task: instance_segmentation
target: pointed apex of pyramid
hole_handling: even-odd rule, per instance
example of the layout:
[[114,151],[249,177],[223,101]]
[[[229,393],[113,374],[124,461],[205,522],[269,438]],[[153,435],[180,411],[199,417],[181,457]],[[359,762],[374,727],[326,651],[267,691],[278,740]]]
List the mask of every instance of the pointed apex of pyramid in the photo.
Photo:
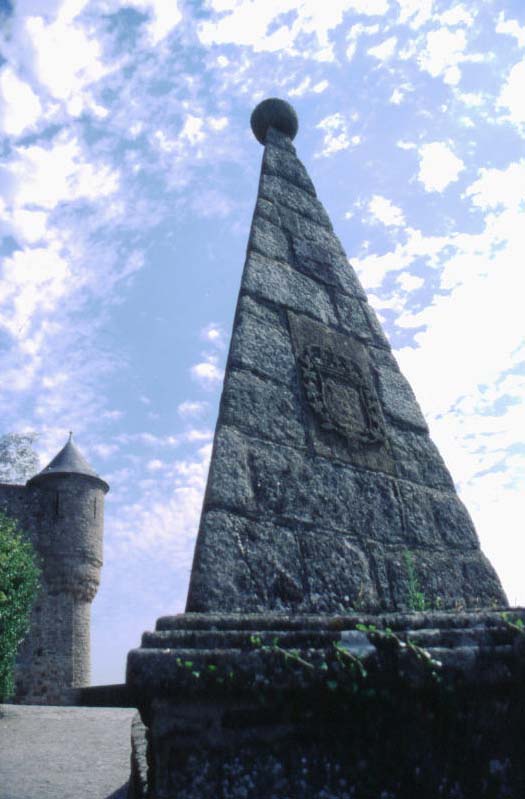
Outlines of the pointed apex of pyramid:
[[295,137],[299,128],[298,118],[294,108],[287,102],[278,98],[268,98],[258,104],[252,113],[250,121],[252,130],[257,140],[264,145],[266,142],[266,136],[269,128],[273,128],[285,135],[292,141]]
[[68,440],[64,446],[43,470],[28,481],[32,484],[39,483],[47,477],[53,475],[59,475],[63,476],[73,474],[89,477],[99,481],[103,486],[105,491],[109,490],[108,484],[103,480],[99,476],[96,472],[89,464],[73,441],[73,433],[70,431]]

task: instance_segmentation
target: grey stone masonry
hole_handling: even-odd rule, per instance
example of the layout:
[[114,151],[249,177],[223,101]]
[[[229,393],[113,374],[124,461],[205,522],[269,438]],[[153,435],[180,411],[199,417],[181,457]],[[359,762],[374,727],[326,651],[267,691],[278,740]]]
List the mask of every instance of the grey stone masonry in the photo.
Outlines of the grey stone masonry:
[[135,723],[132,735],[132,796],[171,799],[368,799],[444,799],[517,799],[524,796],[525,777],[523,691],[525,672],[524,609],[514,608],[511,613],[495,611],[365,613],[304,615],[293,613],[218,614],[190,613],[158,619],[155,631],[143,634],[141,647],[128,655],[127,686],[136,700],[143,724]]
[[408,382],[403,377],[372,309],[289,137],[275,129],[262,127],[265,145],[259,189],[243,273],[187,604],[187,612],[266,612],[337,613],[355,610],[390,611],[422,606],[456,609],[506,605],[506,600],[496,573],[480,550],[477,534],[438,450],[429,437],[427,425]]

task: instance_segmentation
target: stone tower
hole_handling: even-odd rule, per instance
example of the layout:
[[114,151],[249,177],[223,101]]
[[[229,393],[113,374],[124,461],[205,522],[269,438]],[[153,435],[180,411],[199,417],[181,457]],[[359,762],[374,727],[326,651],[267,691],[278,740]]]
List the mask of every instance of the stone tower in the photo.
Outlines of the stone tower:
[[292,144],[298,125],[294,110],[282,100],[266,100],[252,114],[252,130],[265,146],[259,188],[233,331],[185,614],[162,617],[128,656],[127,683],[142,717],[133,724],[132,795],[161,799],[310,799],[483,797],[493,799],[524,795],[523,740],[524,612],[502,613],[508,605],[497,576],[482,552],[470,518],[430,437],[424,418]]
[[90,607],[98,587],[102,559],[104,499],[109,487],[87,463],[70,436],[68,442],[50,463],[24,486],[0,485],[0,502],[4,511],[18,521],[20,527],[27,533],[40,556],[42,569],[41,590],[33,609],[30,633],[21,647],[15,673],[16,701],[37,704],[60,704],[67,701],[69,689],[90,685]]
[[268,100],[259,105],[252,116],[253,134],[265,145],[258,193],[233,331],[188,599],[187,611],[258,611],[343,612],[353,610],[395,610],[409,607],[415,583],[424,586],[425,599],[434,606],[464,608],[500,604],[506,600],[495,572],[481,552],[474,527],[440,455],[429,436],[427,425],[408,382],[403,378],[387,340],[291,142],[298,128],[294,109],[280,101]]

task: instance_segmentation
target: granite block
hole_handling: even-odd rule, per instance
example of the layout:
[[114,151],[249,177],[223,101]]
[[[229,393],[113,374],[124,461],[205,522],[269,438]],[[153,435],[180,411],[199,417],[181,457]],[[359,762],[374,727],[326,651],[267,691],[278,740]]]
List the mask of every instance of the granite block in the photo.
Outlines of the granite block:
[[243,283],[246,291],[264,299],[282,306],[306,313],[329,325],[337,325],[337,320],[328,293],[325,288],[307,277],[297,272],[287,265],[276,262],[253,252],[248,255]]
[[306,457],[301,452],[288,447],[252,440],[242,433],[224,425],[217,437],[213,468],[208,487],[207,503],[208,507],[226,507],[246,516],[253,516],[260,520],[275,519],[277,523],[301,530],[338,531],[361,542],[370,539],[394,543],[403,541],[402,519],[394,481],[383,474],[356,470],[341,464],[335,464],[323,458]]
[[306,446],[303,418],[297,393],[267,379],[259,377],[250,372],[230,369],[225,381],[220,410],[220,422],[237,428],[254,437],[302,448]]
[[280,228],[259,216],[255,216],[253,222],[250,237],[250,247],[252,251],[259,253],[265,257],[285,262],[290,261],[290,248],[287,237]]
[[386,427],[392,455],[395,462],[397,476],[405,480],[426,485],[430,487],[454,491],[454,484],[449,472],[437,448],[428,435],[424,433],[418,433],[408,430],[399,429],[386,421]]
[[284,206],[295,213],[303,216],[322,226],[331,230],[331,224],[328,215],[320,202],[310,194],[299,188],[285,179],[274,175],[262,174],[259,189],[259,196],[277,205],[277,207]]
[[292,244],[295,267],[318,280],[332,286],[346,293],[367,300],[364,291],[354,271],[336,239],[337,246],[328,247],[320,245],[310,240],[292,237]]
[[283,178],[309,194],[313,197],[316,197],[315,188],[305,168],[301,162],[289,152],[280,146],[276,146],[268,142],[263,155],[262,173]]
[[229,363],[233,367],[245,368],[291,387],[296,383],[296,366],[288,330],[281,322],[278,315],[245,295],[241,303],[232,338]]
[[428,427],[411,387],[409,383],[398,370],[380,366],[376,367],[378,390],[384,413],[402,424],[421,431],[428,432]]

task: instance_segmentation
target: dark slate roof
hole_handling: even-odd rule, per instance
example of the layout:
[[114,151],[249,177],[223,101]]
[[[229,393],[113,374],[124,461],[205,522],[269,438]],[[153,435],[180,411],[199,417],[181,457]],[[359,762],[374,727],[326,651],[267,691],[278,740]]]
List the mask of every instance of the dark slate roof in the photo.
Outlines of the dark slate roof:
[[37,481],[46,476],[56,474],[76,474],[89,476],[101,481],[105,485],[109,488],[105,482],[99,476],[94,469],[90,466],[73,441],[71,434],[70,437],[65,445],[44,469],[32,478],[30,482]]

